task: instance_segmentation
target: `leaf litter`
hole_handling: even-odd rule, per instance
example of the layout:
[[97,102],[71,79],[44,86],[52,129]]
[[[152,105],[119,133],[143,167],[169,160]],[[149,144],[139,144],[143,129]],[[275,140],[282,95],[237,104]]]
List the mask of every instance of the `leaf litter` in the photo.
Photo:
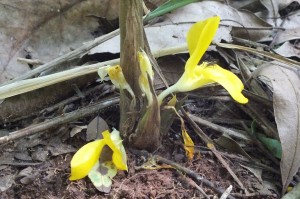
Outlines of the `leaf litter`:
[[[44,133],[39,135],[41,142],[24,149],[30,152],[26,154],[32,157],[37,152],[45,153],[49,150],[52,154],[48,157],[38,158],[43,163],[33,166],[33,182],[24,188],[19,183],[25,182],[11,175],[20,171],[16,165],[35,164],[29,159],[15,159],[13,155],[6,163],[7,167],[3,167],[4,184],[2,188],[6,190],[0,193],[3,198],[9,198],[16,195],[9,187],[14,186],[14,190],[20,190],[19,194],[23,194],[29,197],[46,197],[91,198],[96,197],[100,194],[88,180],[81,180],[75,183],[68,182],[69,164],[73,147],[78,148],[85,143],[86,136],[84,130],[78,130],[73,138],[66,137],[57,142],[59,144],[64,143],[68,147],[60,150],[56,153],[53,149],[57,145],[47,146],[49,139]],[[282,173],[283,191],[287,187],[298,170],[299,166],[298,134],[299,128],[294,124],[299,124],[299,111],[297,107],[299,91],[299,76],[297,72],[288,70],[276,63],[261,65],[262,69],[260,74],[269,80],[260,84],[272,89],[274,108],[274,117],[269,109],[262,111],[271,122],[276,123],[280,140],[282,145],[282,157],[280,167]],[[192,188],[171,169],[153,170],[138,170],[134,167],[148,160],[147,155],[129,152],[129,173],[119,172],[114,180],[110,195],[116,198],[127,197],[127,198],[160,197],[189,198],[194,195],[200,195],[198,191]],[[170,30],[181,26],[173,23],[193,22],[209,15],[220,14],[224,20],[223,25],[231,26],[223,30],[227,30],[226,35],[222,35],[218,41],[224,39],[229,42],[231,41],[230,31],[235,36],[249,39],[249,35],[245,34],[242,26],[229,20],[237,20],[237,16],[244,16],[239,18],[241,24],[247,24],[246,28],[264,28],[269,29],[264,31],[250,31],[250,39],[254,41],[271,41],[269,36],[273,31],[270,25],[279,24],[281,19],[277,22],[270,20],[266,21],[256,16],[263,16],[258,13],[262,11],[272,14],[276,14],[277,10],[281,10],[289,4],[279,5],[277,1],[273,1],[273,5],[278,6],[275,10],[270,9],[260,9],[255,11],[256,17],[252,12],[241,11],[219,2],[205,1],[191,4],[166,16],[166,20],[171,20],[171,27],[166,23],[154,24],[154,29],[168,27]],[[184,157],[185,153],[180,134],[174,132],[180,132],[178,123],[174,122],[171,130],[168,134],[169,139],[164,141],[163,148],[156,153],[171,159],[182,154],[184,158],[177,158],[179,163],[205,176],[223,188],[227,188],[232,182],[224,168],[210,153],[195,134],[190,133],[191,138],[195,141],[195,148],[200,148],[200,154],[196,153],[193,161],[189,161]],[[263,188],[257,185],[262,182],[234,163],[230,164],[231,168],[238,173],[239,177],[247,187],[251,193],[257,193],[256,198],[276,198],[281,192],[273,188],[280,176],[275,171],[278,167],[270,168],[271,162],[262,155],[251,141],[236,138],[231,138],[248,154],[254,159],[254,163],[234,153],[221,152],[222,156],[230,158],[230,162],[239,162],[248,163],[247,167],[260,165],[270,182],[263,181]],[[245,117],[229,98],[225,98],[218,87],[212,86],[201,90],[201,95],[211,97],[207,99],[202,97],[187,99],[184,104],[186,110],[207,120],[213,118],[216,109],[220,110],[220,103],[215,103],[221,101],[226,110],[230,110],[233,114],[229,116],[223,111],[217,112],[231,121],[242,118],[247,124],[256,118]],[[285,41],[295,40],[298,28],[297,17],[292,16],[290,21],[282,28],[286,28],[286,32],[292,32],[296,34],[286,34],[284,30],[277,37],[277,45],[281,45]],[[100,117],[104,119],[110,127],[117,126],[118,120],[115,108],[100,111]],[[221,134],[209,126],[200,125],[208,135],[217,139]],[[220,125],[229,127],[235,131],[242,130],[248,132],[239,124],[220,123]],[[14,131],[20,123],[15,122],[0,127]],[[93,118],[99,117],[95,116],[75,121],[86,126]],[[10,143],[7,147],[1,148],[1,152],[11,153],[15,148]],[[186,36],[175,33],[174,39],[176,45]],[[200,14],[195,14],[193,10],[204,10],[203,7],[208,8],[198,19],[193,18]],[[84,105],[93,101],[94,94],[81,101]],[[204,188],[205,192],[212,197],[216,194],[210,189]],[[113,45],[107,47],[105,52],[115,52]],[[234,186],[232,191],[238,197],[239,188]],[[158,42],[157,48],[161,48],[164,43]],[[31,124],[29,119],[21,127]],[[91,38],[78,40],[79,44]],[[13,69],[19,72],[31,69]],[[56,127],[50,131],[61,132]],[[41,186],[42,182],[47,182],[48,186]],[[38,186],[40,192],[32,192]],[[245,1],[250,6],[254,1]],[[52,118],[61,113],[54,112]],[[65,124],[65,129],[70,128],[69,124]],[[70,48],[67,42],[62,44]],[[255,59],[251,55],[246,59]],[[96,50],[89,55],[100,52]],[[175,21],[177,17],[183,21]],[[17,74],[11,73],[10,78]],[[44,46],[40,43],[41,47],[45,51]],[[183,31],[182,27],[176,31]],[[79,107],[83,104],[75,103]],[[214,54],[209,52],[208,57]],[[160,32],[166,32],[163,28]],[[270,61],[260,57],[264,61]],[[267,195],[264,189],[268,189]],[[274,185],[269,186],[268,182]],[[107,195],[100,195],[107,198]],[[4,76],[5,80],[9,76]],[[15,184],[11,183],[15,179]],[[52,58],[59,55],[55,54]],[[64,149],[68,152],[63,153]]]

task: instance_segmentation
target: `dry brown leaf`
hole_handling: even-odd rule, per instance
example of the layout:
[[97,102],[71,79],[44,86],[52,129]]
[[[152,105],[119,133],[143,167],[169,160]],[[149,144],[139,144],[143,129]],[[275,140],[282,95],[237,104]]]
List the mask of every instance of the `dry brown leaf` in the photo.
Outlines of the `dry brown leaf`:
[[295,45],[292,44],[288,41],[287,41],[278,48],[274,50],[277,53],[285,57],[296,57],[300,58],[300,52],[299,45],[295,44]]
[[264,82],[269,85],[273,87],[273,102],[276,122],[280,139],[282,146],[281,171],[283,187],[283,193],[291,181],[293,177],[297,172],[300,165],[300,81],[299,74],[293,70],[282,67],[280,66],[283,64],[279,64],[275,62],[270,62],[272,63],[267,63],[261,66],[262,68],[258,72],[257,77],[265,80]]
[[[152,51],[181,45],[186,43],[186,34],[192,24],[200,20],[203,20],[214,15],[218,15],[221,17],[222,21],[218,31],[214,39],[214,42],[218,42],[222,40],[229,42],[232,40],[230,33],[232,27],[237,28],[236,33],[242,36],[246,33],[242,26],[250,28],[269,28],[271,25],[257,17],[252,13],[247,11],[240,11],[223,3],[215,1],[200,1],[202,2],[193,3],[176,10],[162,17],[162,22],[157,23],[146,27],[145,29],[150,47]],[[120,51],[119,46],[120,40],[118,35],[110,40],[103,43],[91,50],[90,54],[105,52],[117,53]],[[269,35],[270,31],[261,31],[261,32],[250,30],[249,32],[254,41]],[[248,34],[245,35],[248,39]]]
[[105,120],[99,116],[97,116],[88,124],[87,128],[86,137],[86,141],[89,141],[97,139],[102,139],[102,132],[106,130],[109,130],[109,127]]
[[2,0],[0,6],[0,39],[1,43],[0,54],[0,84],[30,70],[28,65],[17,62],[17,57],[30,57],[34,59],[39,59],[45,62],[71,51],[71,50],[80,46],[83,42],[88,41],[94,38],[93,32],[99,30],[98,17],[87,17],[90,15],[112,18],[117,16],[118,10],[118,0],[99,0],[101,1],[91,0],[84,1],[76,0],[45,1],[37,0],[22,1],[14,0]]
[[194,143],[190,137],[186,129],[184,128],[186,127],[182,127],[182,135],[184,143],[184,148],[186,152],[186,154],[189,160],[192,160],[194,156]]

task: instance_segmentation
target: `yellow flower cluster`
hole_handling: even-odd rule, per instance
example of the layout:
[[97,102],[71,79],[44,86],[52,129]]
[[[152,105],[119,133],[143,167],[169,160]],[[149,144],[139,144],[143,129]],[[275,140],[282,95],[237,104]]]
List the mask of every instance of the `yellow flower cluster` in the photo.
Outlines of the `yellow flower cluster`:
[[103,148],[106,144],[113,152],[112,159],[113,164],[115,165],[117,169],[122,170],[127,170],[127,158],[125,150],[118,130],[114,129],[111,133],[107,130],[102,133],[104,139],[99,139],[84,145],[76,152],[71,161],[71,173],[70,180],[77,180],[83,178],[89,174],[89,173],[99,160]]
[[[236,101],[243,104],[248,102],[248,99],[243,96],[242,91],[244,87],[240,79],[230,71],[226,70],[215,64],[208,64],[206,61],[199,65],[198,63],[210,44],[218,28],[220,19],[217,15],[204,21],[200,21],[194,24],[190,29],[187,35],[187,40],[190,57],[187,61],[185,66],[185,70],[178,82],[165,90],[157,97],[159,104],[162,104],[163,99],[171,93],[190,91],[201,87],[208,84],[216,82],[222,85]],[[102,133],[103,139],[93,141],[80,148],[74,156],[71,162],[71,175],[70,180],[75,180],[80,179],[88,175],[91,170],[98,161],[103,148],[106,144],[113,151],[112,160],[113,164],[120,170],[127,170],[126,155],[118,130],[114,130],[111,134],[107,131]],[[149,83],[153,83],[154,74],[149,60],[145,52],[138,52],[138,58],[140,65],[141,74],[139,78],[139,84],[142,91],[145,95],[148,101],[148,106],[152,105],[153,99]],[[115,66],[109,66],[100,68],[98,71],[101,81],[108,74],[113,84],[120,89],[127,90],[133,98],[135,98],[134,93],[124,77],[121,67],[119,65]]]

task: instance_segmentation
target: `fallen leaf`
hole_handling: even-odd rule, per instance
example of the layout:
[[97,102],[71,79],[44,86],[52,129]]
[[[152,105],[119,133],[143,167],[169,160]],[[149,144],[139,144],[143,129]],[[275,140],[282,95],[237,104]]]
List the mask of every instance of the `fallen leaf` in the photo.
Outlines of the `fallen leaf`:
[[72,137],[76,135],[76,134],[81,132],[82,130],[87,129],[87,126],[79,126],[77,125],[73,127],[70,132],[70,137]]
[[21,63],[17,61],[17,57],[37,59],[46,62],[66,53],[77,47],[81,46],[83,42],[91,40],[95,38],[94,32],[99,31],[98,18],[93,16],[106,17],[110,19],[118,16],[118,0],[102,0],[98,1],[94,0],[81,1],[77,0],[67,1],[68,0],[52,1],[32,1],[2,0],[0,6],[0,39],[1,43],[0,54],[0,83],[16,77],[30,70],[29,65]]
[[300,39],[300,26],[296,27],[290,28],[289,29],[285,29],[285,30],[280,32],[280,33],[276,39],[275,43],[276,45],[279,44],[283,43],[287,41],[293,40]]
[[0,179],[0,191],[3,192],[10,188],[14,182],[14,175],[8,175],[4,176],[1,176]]
[[264,134],[258,133],[256,135],[257,137],[266,147],[272,154],[274,156],[280,159],[282,156],[282,149],[280,141],[278,141],[278,140],[266,137]]
[[228,135],[223,133],[219,138],[214,140],[220,146],[225,148],[231,152],[235,152],[244,156],[250,160],[252,160],[252,159],[242,148],[239,144]]
[[28,167],[26,168],[21,170],[17,176],[18,177],[25,177],[31,175],[33,172],[33,168],[32,167]]
[[184,143],[184,148],[186,152],[186,154],[189,160],[192,160],[194,156],[194,143],[187,132],[185,128],[186,127],[182,127],[182,135]]
[[261,66],[260,70],[257,71],[256,77],[266,80],[263,82],[273,88],[273,104],[274,108],[275,118],[282,147],[282,155],[280,167],[281,171],[283,188],[282,190],[283,194],[296,173],[300,165],[300,85],[300,81],[299,74],[291,69],[286,69],[287,65],[281,66],[284,65],[277,62],[270,62]]
[[107,130],[109,130],[109,127],[105,120],[100,117],[101,116],[97,116],[88,124],[87,128],[86,137],[86,141],[89,141],[97,139],[102,139],[102,135],[101,133]]
[[291,42],[287,41],[278,48],[274,50],[277,53],[285,57],[296,57],[300,58],[300,54],[299,45],[290,43]]
[[258,179],[260,183],[263,183],[262,176],[262,170],[263,169],[249,166],[247,166],[240,164],[241,166],[242,167],[248,170]]

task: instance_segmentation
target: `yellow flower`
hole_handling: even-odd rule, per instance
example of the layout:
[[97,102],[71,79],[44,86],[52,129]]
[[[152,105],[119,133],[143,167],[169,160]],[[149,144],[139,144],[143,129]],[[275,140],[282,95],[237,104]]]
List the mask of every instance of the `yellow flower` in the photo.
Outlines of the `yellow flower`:
[[187,35],[187,40],[190,57],[187,61],[185,67],[185,71],[177,83],[165,90],[158,96],[158,100],[160,104],[165,97],[171,93],[176,92],[185,92],[193,90],[201,87],[207,84],[211,83],[216,82],[222,85],[236,101],[243,104],[248,102],[248,99],[244,97],[241,92],[244,88],[244,87],[240,79],[233,73],[229,71],[222,68],[216,64],[211,65],[206,62],[201,63],[203,64],[198,65],[198,63],[205,52],[209,46],[217,30],[220,20],[221,19],[217,16],[208,19],[204,21],[200,21],[194,24],[190,29]]
[[127,82],[122,71],[122,68],[118,65],[115,66],[110,66],[100,67],[98,70],[98,75],[100,76],[100,80],[103,81],[105,76],[108,74],[112,83],[118,88],[123,90],[127,90],[134,99],[135,97],[134,93],[130,86]]
[[[138,58],[140,66],[141,73],[139,79],[139,84],[140,88],[145,95],[146,95],[148,101],[148,105],[151,105],[153,102],[153,96],[151,92],[150,85],[151,87],[150,82],[152,85],[153,81],[154,75],[150,61],[147,55],[144,51],[139,51],[138,54]],[[149,79],[150,77],[150,81]]]
[[125,150],[123,144],[122,146],[122,141],[118,131],[115,128],[111,133],[107,130],[102,133],[103,139],[96,140],[85,145],[78,150],[74,155],[71,161],[71,173],[70,180],[77,180],[83,178],[89,174],[89,173],[99,160],[102,150],[105,145],[108,145],[113,152],[112,159],[113,164],[120,170],[127,170],[127,158]]

